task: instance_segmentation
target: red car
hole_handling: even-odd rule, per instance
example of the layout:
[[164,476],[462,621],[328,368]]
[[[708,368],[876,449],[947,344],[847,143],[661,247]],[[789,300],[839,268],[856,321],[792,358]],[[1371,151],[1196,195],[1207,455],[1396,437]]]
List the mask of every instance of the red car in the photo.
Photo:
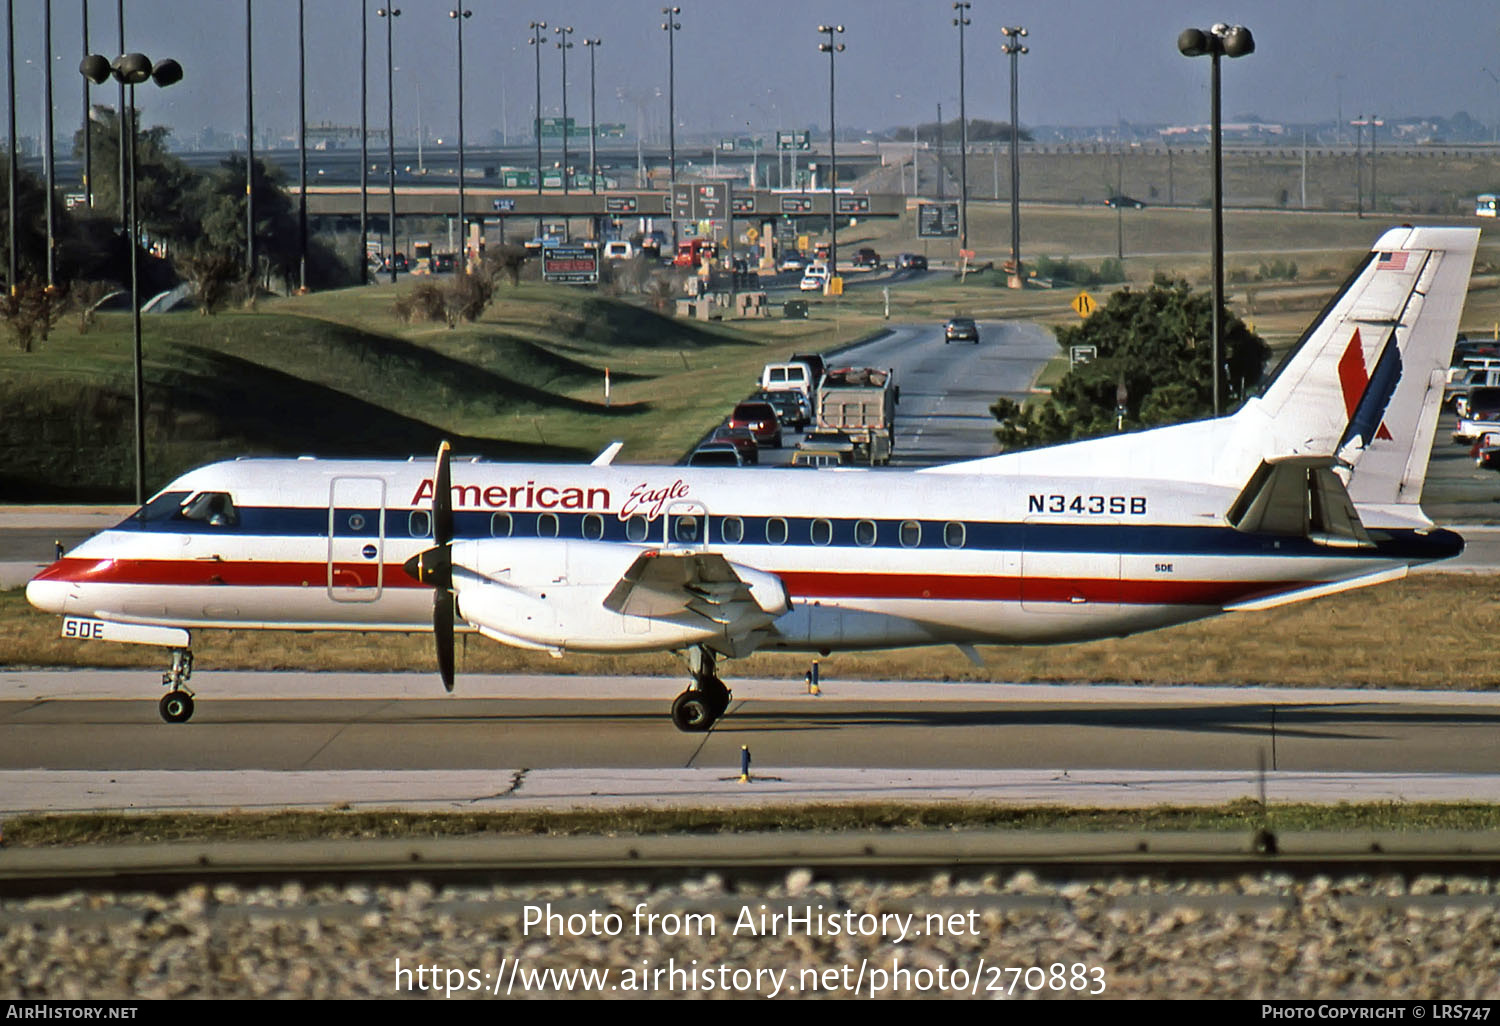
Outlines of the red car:
[[775,408],[767,402],[748,401],[739,403],[735,408],[727,423],[728,428],[739,428],[748,430],[753,436],[758,445],[778,448],[782,447],[782,435],[780,422]]
[[1500,470],[1500,432],[1485,432],[1480,435],[1471,448],[1470,456],[1474,459],[1476,467],[1484,469]]
[[716,429],[710,440],[714,442],[728,442],[736,447],[744,464],[754,465],[758,464],[758,444],[752,432],[744,429],[732,427],[726,424]]

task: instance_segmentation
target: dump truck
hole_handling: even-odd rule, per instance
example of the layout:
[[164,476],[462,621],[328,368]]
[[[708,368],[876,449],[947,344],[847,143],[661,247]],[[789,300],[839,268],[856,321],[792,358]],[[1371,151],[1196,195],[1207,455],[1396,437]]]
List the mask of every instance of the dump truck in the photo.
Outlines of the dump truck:
[[894,372],[887,368],[831,368],[825,375],[818,393],[816,423],[818,432],[841,432],[853,442],[852,463],[888,464],[894,444],[895,408],[899,400],[899,388],[894,384]]

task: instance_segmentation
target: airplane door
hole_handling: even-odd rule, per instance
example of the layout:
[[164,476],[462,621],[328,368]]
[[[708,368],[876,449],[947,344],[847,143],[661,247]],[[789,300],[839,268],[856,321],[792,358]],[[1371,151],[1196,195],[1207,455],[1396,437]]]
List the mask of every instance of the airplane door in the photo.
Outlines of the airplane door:
[[386,532],[384,503],[386,482],[381,478],[338,477],[331,482],[329,508],[327,585],[330,598],[342,602],[373,602],[379,598],[383,588],[384,548]]
[[1023,610],[1061,615],[1085,615],[1117,611],[1120,602],[1121,556],[1109,528],[1117,526],[1113,521],[1091,521],[1086,525],[1028,518],[1022,542],[1020,596]]

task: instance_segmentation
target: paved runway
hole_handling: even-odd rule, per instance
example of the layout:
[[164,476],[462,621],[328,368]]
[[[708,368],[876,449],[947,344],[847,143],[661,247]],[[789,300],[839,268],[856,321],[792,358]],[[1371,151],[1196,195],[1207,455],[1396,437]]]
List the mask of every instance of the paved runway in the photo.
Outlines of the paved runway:
[[[70,808],[410,806],[454,808],[791,801],[950,800],[1124,804],[1218,801],[1255,794],[1262,759],[1273,799],[1500,799],[1500,695],[1271,689],[1089,687],[831,682],[822,698],[800,694],[800,683],[740,679],[729,715],[708,735],[679,734],[665,715],[678,680],[527,677],[464,678],[459,694],[445,697],[429,675],[204,673],[198,677],[199,710],[189,724],[167,725],[158,720],[152,678],[141,672],[0,674],[0,812]],[[737,782],[742,745],[752,753],[752,785]]]

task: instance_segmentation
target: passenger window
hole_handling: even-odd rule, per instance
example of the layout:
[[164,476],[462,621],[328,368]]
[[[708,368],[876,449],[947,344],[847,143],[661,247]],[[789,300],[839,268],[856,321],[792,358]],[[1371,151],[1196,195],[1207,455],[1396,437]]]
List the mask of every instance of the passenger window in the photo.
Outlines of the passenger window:
[[815,519],[811,525],[811,539],[814,545],[828,545],[832,539],[832,527],[830,521],[823,519]]
[[855,540],[857,545],[864,546],[871,546],[876,542],[877,534],[876,523],[866,520],[861,520],[856,523],[855,532]]
[[965,525],[958,522],[947,522],[944,527],[944,541],[946,546],[950,548],[961,548],[965,546],[966,534]]
[[491,524],[491,536],[497,538],[507,538],[511,536],[513,531],[513,521],[510,513],[497,513],[492,515]]
[[743,541],[744,527],[742,519],[738,517],[728,517],[720,520],[720,541],[727,544],[737,544]]
[[920,545],[921,539],[921,526],[919,522],[913,521],[903,521],[900,527],[900,544],[904,547],[916,547]]
[[430,514],[426,511],[414,511],[409,514],[408,525],[410,536],[416,538],[424,538],[429,536],[431,532],[431,521]]
[[766,523],[766,540],[769,544],[778,545],[784,544],[787,540],[788,534],[788,528],[786,520],[781,518],[769,518]]
[[557,515],[549,513],[539,514],[537,521],[537,534],[539,538],[549,537],[556,538],[559,533],[559,520]]
[[604,528],[602,517],[597,514],[589,514],[584,517],[582,527],[582,535],[585,540],[602,540]]
[[647,519],[641,515],[633,515],[627,519],[625,527],[627,540],[634,542],[644,542],[647,538],[649,531],[649,525]]
[[696,516],[679,516],[674,518],[674,539],[681,543],[696,543],[699,539],[699,522]]
[[208,524],[212,526],[235,526],[238,522],[238,516],[230,496],[226,493],[201,493],[183,506],[180,514],[182,518]]

